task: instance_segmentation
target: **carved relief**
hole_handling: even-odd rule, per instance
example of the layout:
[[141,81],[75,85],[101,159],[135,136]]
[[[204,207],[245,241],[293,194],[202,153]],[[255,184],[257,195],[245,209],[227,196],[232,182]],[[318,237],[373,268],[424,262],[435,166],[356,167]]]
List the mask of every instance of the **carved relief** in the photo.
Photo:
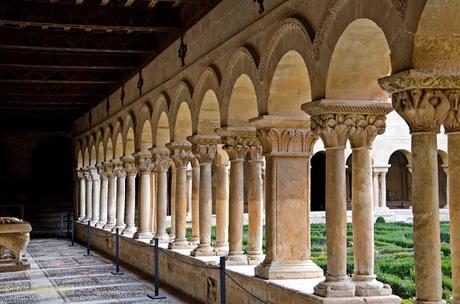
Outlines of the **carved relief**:
[[222,138],[223,148],[227,153],[231,161],[232,160],[244,160],[245,156],[250,150],[252,146],[259,145],[259,141],[256,136],[256,131],[254,130],[239,129],[221,128],[216,131]]
[[130,156],[125,156],[121,158],[121,160],[123,163],[123,167],[125,171],[128,176],[135,176],[137,173],[137,168],[135,163],[135,159],[133,156],[129,155]]
[[264,153],[310,153],[314,143],[317,139],[316,135],[307,129],[281,128],[265,128],[258,130],[257,134],[262,144]]
[[311,128],[314,133],[320,136],[324,143],[325,147],[345,147],[347,139],[354,125],[353,116],[352,114],[342,114],[326,113],[328,114],[323,114],[311,116]]
[[154,168],[154,163],[153,161],[150,153],[143,153],[139,152],[141,153],[136,154],[136,158],[137,170],[138,168],[140,174],[150,174]]
[[193,136],[188,138],[189,141],[192,142],[192,151],[194,156],[198,161],[200,163],[212,163],[216,155],[217,151],[217,146],[220,142],[220,138],[216,136],[213,137],[209,136],[202,136],[196,135],[198,136]]
[[126,172],[121,161],[117,160],[113,160],[112,162],[113,166],[113,171],[114,175],[118,178],[125,178],[126,176]]
[[450,108],[444,121],[444,125],[446,133],[452,132],[456,132],[460,131],[460,113],[459,109],[460,97],[460,90],[449,90],[445,91],[450,103]]
[[0,247],[2,255],[2,261],[0,269],[0,272],[25,270],[30,269],[30,265],[24,257],[23,253],[28,245],[30,237],[29,233],[32,229],[29,223],[17,218],[11,217],[0,217]]
[[411,132],[432,132],[439,131],[440,125],[444,120],[450,107],[449,99],[445,93],[448,91],[435,89],[414,89],[410,90],[394,93],[392,97],[394,109],[400,114],[410,127]]
[[105,173],[105,165],[101,163],[97,165],[97,172],[101,180],[105,180],[107,179],[107,175]]
[[353,128],[350,129],[349,136],[350,143],[352,148],[364,147],[371,148],[375,139],[377,135],[384,134],[386,125],[385,123],[386,117],[385,115],[355,115],[354,120],[355,124]]
[[170,149],[171,153],[171,158],[175,164],[176,168],[180,168],[185,169],[190,161],[192,159],[193,155],[191,151],[191,144],[188,142],[173,142],[175,143],[171,143],[167,144],[168,149]]

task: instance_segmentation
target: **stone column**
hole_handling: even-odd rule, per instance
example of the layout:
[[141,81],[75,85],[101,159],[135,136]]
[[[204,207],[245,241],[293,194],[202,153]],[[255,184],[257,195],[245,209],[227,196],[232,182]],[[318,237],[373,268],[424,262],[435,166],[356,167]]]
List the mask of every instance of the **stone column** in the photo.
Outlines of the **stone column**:
[[212,210],[212,164],[216,154],[219,137],[203,136],[196,135],[188,138],[192,143],[192,150],[195,157],[198,161],[200,166],[200,178],[199,183],[200,187],[199,192],[199,245],[192,252],[192,256],[206,256],[215,255],[215,252],[211,246],[211,232]]
[[137,229],[135,225],[135,211],[136,189],[136,181],[137,169],[135,163],[135,159],[132,155],[127,155],[122,158],[124,169],[126,173],[126,186],[125,209],[125,222],[126,226],[122,233],[125,236],[132,237]]
[[449,208],[449,175],[448,165],[442,165],[442,168],[445,173],[447,177],[446,184],[446,205],[442,208],[447,209]]
[[139,226],[134,238],[139,239],[146,240],[150,240],[154,237],[150,227],[150,216],[151,212],[150,208],[151,202],[151,173],[154,168],[153,165],[151,152],[140,152],[136,154],[137,169],[138,168],[140,176],[139,215]]
[[188,169],[187,172],[187,179],[186,177],[187,183],[187,208],[186,217],[189,218],[191,217],[192,209],[192,169]]
[[157,173],[157,209],[156,213],[157,217],[156,224],[156,236],[161,243],[165,243],[169,242],[169,237],[166,231],[167,226],[166,225],[167,205],[168,201],[168,171],[170,164],[169,151],[165,149],[155,148],[152,152],[154,159],[154,169]]
[[123,162],[120,160],[112,160],[114,173],[117,178],[117,182],[116,213],[116,217],[115,226],[112,231],[114,231],[117,227],[121,232],[125,227],[124,219],[125,209],[125,201],[126,179],[126,172],[123,166]]
[[113,169],[113,165],[112,161],[108,161],[104,163],[105,167],[105,174],[107,175],[108,181],[107,207],[107,222],[102,229],[110,231],[114,228],[115,224],[116,207],[117,193],[117,178]]
[[82,223],[85,219],[86,215],[86,197],[85,199],[86,191],[86,186],[85,175],[83,169],[80,169],[76,172],[78,173],[79,185],[79,214],[78,221]]
[[379,173],[374,169],[372,173],[373,181],[372,180],[373,186],[373,205],[374,209],[378,208],[379,206],[379,193],[380,195],[379,186]]
[[386,115],[393,110],[389,102],[371,101],[369,104],[364,101],[348,101],[348,107],[344,107],[344,111],[349,107],[353,115],[349,115],[348,119],[353,122],[353,126],[350,130],[349,137],[353,155],[352,160],[352,210],[354,261],[354,268],[353,281],[356,287],[356,296],[387,296],[391,295],[392,290],[386,285],[377,281],[374,272],[374,211],[372,178],[372,146],[377,135],[385,133],[385,125]]
[[216,243],[215,247],[216,255],[221,256],[227,255],[229,249],[228,238],[229,219],[228,215],[229,209],[229,187],[228,164],[228,157],[223,157],[227,155],[220,146],[217,153],[215,172],[216,176],[215,183],[216,181]]
[[387,208],[386,191],[386,175],[388,171],[388,168],[382,167],[380,167],[378,173],[379,171],[379,183],[380,187],[379,200],[379,207],[382,208]]
[[100,178],[98,173],[96,167],[92,167],[90,168],[92,183],[92,211],[91,226],[95,226],[99,220],[100,194]]
[[189,248],[189,244],[186,238],[186,217],[187,195],[187,191],[186,174],[187,166],[192,156],[191,151],[191,144],[188,142],[175,142],[167,144],[167,146],[171,151],[171,157],[174,162],[176,170],[175,199],[175,241],[169,244],[169,249],[185,249]]
[[314,293],[320,296],[327,297],[354,297],[355,289],[347,274],[347,217],[346,184],[345,168],[346,164],[344,151],[349,133],[354,124],[353,120],[348,117],[350,115],[334,113],[333,110],[341,108],[340,102],[335,100],[319,100],[302,105],[302,109],[306,112],[311,115],[311,125],[312,131],[320,135],[326,150],[326,193],[325,197],[326,205],[326,227],[327,249],[327,272],[325,281],[318,284],[314,289]]
[[264,261],[255,268],[255,276],[267,279],[290,279],[323,277],[323,271],[310,260],[310,225],[309,221],[310,209],[310,161],[312,145],[316,139],[309,129],[309,122],[307,116],[274,116],[270,115],[257,118],[251,121],[257,127],[257,136],[261,143],[266,163],[265,176],[267,185],[265,194],[266,224],[266,255]]
[[108,186],[108,178],[105,171],[105,166],[104,164],[100,164],[99,166],[98,164],[98,170],[101,182],[100,195],[100,210],[99,220],[97,224],[96,225],[97,228],[103,228],[107,221],[107,208]]
[[380,85],[392,95],[393,107],[409,126],[412,136],[412,166],[413,170],[412,181],[412,199],[414,251],[416,286],[416,298],[415,303],[445,303],[442,299],[442,285],[441,262],[439,216],[437,141],[436,135],[439,131],[440,125],[446,116],[450,106],[449,102],[450,94],[449,85],[457,85],[458,76],[442,75],[435,71],[425,70],[410,70],[395,74],[379,80]]
[[[448,173],[446,170],[447,178],[448,202],[450,225],[450,240],[451,252],[452,274],[452,293],[451,304],[460,304],[460,187],[457,185],[460,185],[460,122],[459,107],[460,87],[452,91],[448,95],[450,103],[450,109],[444,122],[444,126],[448,139]],[[456,185],[450,188],[449,185]]]
[[200,215],[199,211],[200,207],[199,199],[200,195],[200,167],[198,163],[195,163],[192,169],[192,195],[191,199],[192,209],[192,244],[197,245],[200,241]]
[[230,161],[230,176],[229,199],[229,251],[226,258],[229,264],[247,264],[247,258],[244,254],[243,249],[243,225],[244,203],[244,176],[243,165],[244,159],[249,149],[249,144],[255,140],[255,132],[254,128],[248,128],[227,127],[215,130],[222,138],[224,144],[223,148],[228,154]]
[[176,194],[176,171],[175,166],[171,166],[171,181],[170,202],[170,215],[171,213],[170,220],[170,232],[169,236],[171,241],[173,241],[175,237],[175,204],[176,198],[175,200]]
[[250,146],[248,166],[248,182],[247,180],[248,201],[248,263],[253,265],[258,264],[263,261],[264,257],[262,249],[263,233],[263,199],[262,166],[263,161],[262,152],[262,147],[258,142],[254,145]]
[[85,179],[86,183],[86,188],[85,186],[86,192],[86,196],[85,194],[86,202],[86,206],[85,210],[86,212],[86,216],[84,222],[91,221],[92,217],[92,186],[93,186],[92,182],[92,178],[90,170],[87,167],[84,172]]

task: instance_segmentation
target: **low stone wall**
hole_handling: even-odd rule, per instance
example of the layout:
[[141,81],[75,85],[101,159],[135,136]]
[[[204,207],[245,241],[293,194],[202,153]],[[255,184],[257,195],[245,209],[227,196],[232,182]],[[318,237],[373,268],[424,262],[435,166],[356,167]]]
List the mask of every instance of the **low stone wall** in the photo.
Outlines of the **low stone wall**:
[[[209,304],[220,303],[220,283],[218,266],[209,264],[192,257],[168,250],[167,254],[160,250],[159,255],[159,276],[160,282],[191,297],[194,301]],[[236,282],[267,303],[287,303],[291,304],[320,303],[363,303],[398,303],[398,297],[385,298],[377,297],[370,298],[336,299],[325,299],[293,289],[281,286],[273,282],[242,274],[231,270],[226,271]],[[120,261],[148,276],[153,278],[154,268],[154,255],[153,246],[133,239],[120,236]],[[92,248],[109,256],[115,257],[115,238],[113,233],[92,227]],[[227,277],[226,282],[228,303],[261,303],[253,298]],[[87,241],[87,226],[81,223],[76,223],[76,239],[83,243]]]

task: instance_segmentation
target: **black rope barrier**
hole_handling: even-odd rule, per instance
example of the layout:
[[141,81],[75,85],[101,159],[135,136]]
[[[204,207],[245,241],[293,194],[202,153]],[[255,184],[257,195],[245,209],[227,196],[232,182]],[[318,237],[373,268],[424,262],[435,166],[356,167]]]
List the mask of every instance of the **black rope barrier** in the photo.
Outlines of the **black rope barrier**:
[[233,278],[226,272],[225,271],[225,275],[239,287],[250,296],[255,299],[262,303],[266,304],[270,304],[267,302],[266,302],[257,296],[255,295],[245,288]]
[[158,238],[155,237],[154,240],[154,293],[153,295],[149,294],[146,296],[154,300],[166,299],[166,296],[160,295],[159,292],[159,261],[158,252],[159,254]]
[[116,270],[111,272],[114,275],[122,275],[125,273],[121,272],[120,273],[120,268],[119,247],[119,229],[117,226],[116,231]]
[[87,253],[83,255],[86,256],[92,256],[91,251],[90,253],[91,243],[91,231],[90,220],[88,220],[87,225]]

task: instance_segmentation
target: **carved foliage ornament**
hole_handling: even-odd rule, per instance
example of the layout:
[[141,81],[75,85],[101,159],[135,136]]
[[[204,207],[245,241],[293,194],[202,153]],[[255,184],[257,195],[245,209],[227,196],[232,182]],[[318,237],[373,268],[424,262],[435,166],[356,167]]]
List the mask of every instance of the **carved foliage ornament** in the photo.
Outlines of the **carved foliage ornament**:
[[176,144],[172,143],[172,144],[168,146],[172,153],[171,158],[175,164],[176,168],[180,168],[185,169],[190,160],[194,157],[191,151],[191,145],[189,144]]
[[363,147],[372,148],[373,143],[377,135],[383,134],[385,130],[386,124],[385,125],[386,115],[355,115],[354,119],[355,125],[349,130],[349,137],[352,148],[358,148]]
[[230,160],[244,160],[245,156],[251,149],[251,147],[261,145],[256,137],[245,137],[236,135],[234,136],[223,136],[222,140],[224,144],[223,148],[229,156]]
[[258,136],[262,144],[264,153],[303,153],[301,154],[310,153],[313,145],[317,138],[317,137],[314,133],[307,129],[281,128],[265,128],[258,130]]
[[449,100],[450,104],[450,109],[444,121],[444,125],[446,132],[447,133],[452,132],[456,132],[460,131],[460,111],[459,107],[460,101],[460,90],[447,90],[445,94],[446,94]]
[[165,154],[157,153],[159,154],[154,154],[154,166],[155,164],[154,170],[157,172],[163,172],[168,170],[170,166],[170,159],[169,154]]
[[150,174],[154,168],[154,164],[150,155],[150,153],[148,154],[138,154],[136,158],[137,165],[138,171],[139,169],[140,174]]
[[400,114],[410,127],[411,132],[438,132],[440,125],[445,119],[450,107],[449,99],[447,95],[450,90],[428,89],[414,89],[410,90],[394,93],[392,97],[394,109]]
[[350,133],[350,129],[354,127],[354,114],[342,114],[326,113],[328,114],[323,114],[311,116],[311,128],[313,132],[321,137],[324,143],[325,147],[345,147],[347,139]]
[[215,144],[194,144],[192,147],[192,151],[194,156],[198,159],[199,163],[212,163],[216,155],[217,151],[217,145]]

